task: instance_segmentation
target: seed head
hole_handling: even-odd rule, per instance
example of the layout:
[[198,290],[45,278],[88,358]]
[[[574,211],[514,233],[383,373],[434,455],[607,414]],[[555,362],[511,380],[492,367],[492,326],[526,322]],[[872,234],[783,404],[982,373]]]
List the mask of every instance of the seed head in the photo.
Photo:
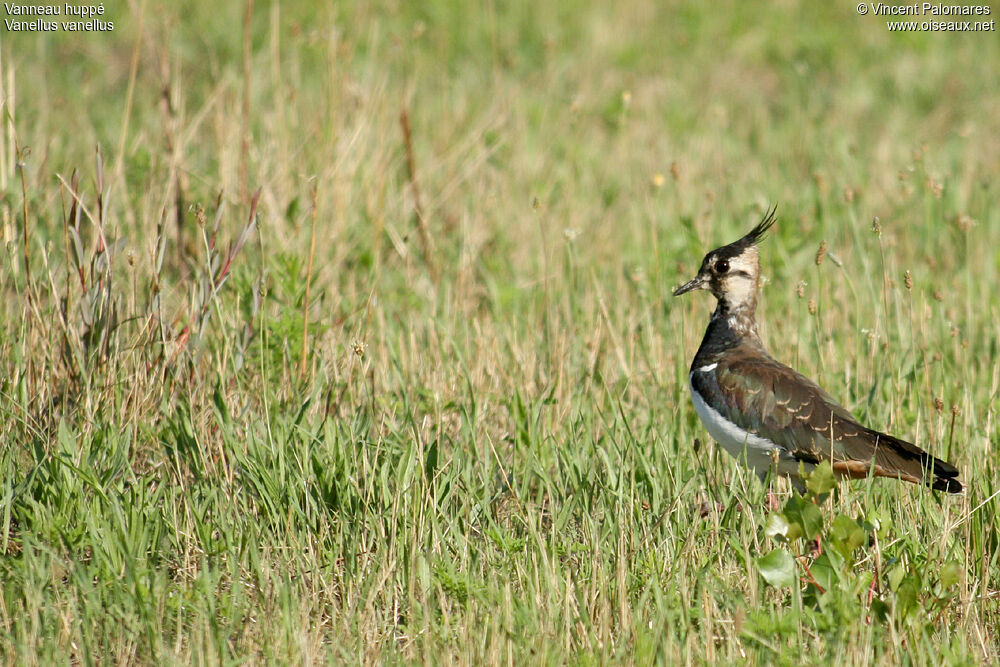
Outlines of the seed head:
[[926,180],[926,184],[936,198],[941,199],[943,192],[943,184],[939,182],[929,175]]
[[826,242],[822,241],[817,251],[815,258],[815,264],[820,267],[826,254],[827,248]]
[[828,189],[828,184],[823,174],[819,172],[813,173],[813,178],[817,189],[821,194],[825,194]]

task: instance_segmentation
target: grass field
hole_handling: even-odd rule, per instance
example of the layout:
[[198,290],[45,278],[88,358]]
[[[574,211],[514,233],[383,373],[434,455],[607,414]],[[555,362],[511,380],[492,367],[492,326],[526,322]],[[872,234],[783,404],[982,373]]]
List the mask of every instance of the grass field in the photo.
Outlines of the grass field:
[[[106,5],[110,32],[0,32],[0,233],[4,242],[0,331],[0,659],[7,664],[276,663],[974,664],[1000,661],[999,407],[1000,384],[1000,44],[995,33],[889,33],[883,17],[858,15],[855,4],[782,1],[763,8],[745,2],[348,2],[156,3],[137,0]],[[812,488],[814,505],[776,481],[785,511],[767,511],[764,486],[711,443],[689,401],[686,372],[714,304],[706,293],[673,300],[670,291],[695,273],[705,251],[741,236],[770,204],[778,204],[779,225],[763,247],[762,336],[775,356],[815,378],[864,421],[914,441],[960,467],[968,493],[955,498],[883,479]],[[828,547],[814,562],[807,539],[817,533]]]

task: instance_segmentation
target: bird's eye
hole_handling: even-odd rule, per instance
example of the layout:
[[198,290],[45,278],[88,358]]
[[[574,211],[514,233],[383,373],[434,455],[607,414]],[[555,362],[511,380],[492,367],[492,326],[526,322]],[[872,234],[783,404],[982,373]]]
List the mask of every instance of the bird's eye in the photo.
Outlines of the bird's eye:
[[718,273],[723,274],[729,271],[729,262],[726,260],[721,260],[716,263],[715,268]]

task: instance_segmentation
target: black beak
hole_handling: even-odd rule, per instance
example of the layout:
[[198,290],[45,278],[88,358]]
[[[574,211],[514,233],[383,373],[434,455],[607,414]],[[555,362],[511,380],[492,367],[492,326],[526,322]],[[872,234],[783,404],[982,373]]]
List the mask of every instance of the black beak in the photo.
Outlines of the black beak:
[[673,292],[674,297],[702,288],[705,282],[703,278],[699,276],[696,276]]

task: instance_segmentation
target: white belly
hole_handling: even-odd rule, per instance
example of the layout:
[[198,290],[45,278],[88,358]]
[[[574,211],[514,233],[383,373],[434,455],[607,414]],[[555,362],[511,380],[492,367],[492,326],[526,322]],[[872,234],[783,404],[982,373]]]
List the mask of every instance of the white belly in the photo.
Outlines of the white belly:
[[696,411],[705,427],[714,440],[730,454],[755,471],[761,479],[765,478],[770,468],[777,460],[777,473],[787,475],[797,475],[799,463],[783,449],[770,440],[750,432],[725,418],[722,414],[707,404],[691,385],[691,394]]

